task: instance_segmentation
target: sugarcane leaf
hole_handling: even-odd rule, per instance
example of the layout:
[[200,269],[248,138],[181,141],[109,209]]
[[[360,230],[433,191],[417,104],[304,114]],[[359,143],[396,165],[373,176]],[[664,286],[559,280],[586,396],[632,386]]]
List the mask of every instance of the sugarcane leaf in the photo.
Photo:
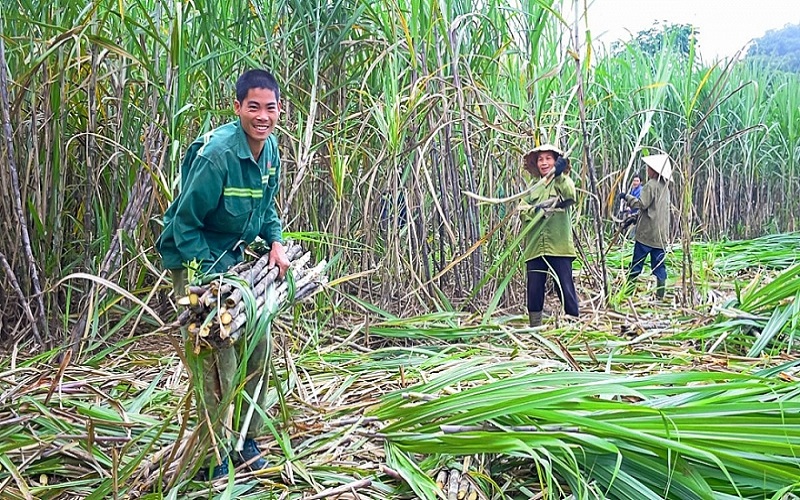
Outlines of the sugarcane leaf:
[[753,357],[759,356],[766,347],[773,339],[779,333],[787,326],[787,321],[791,318],[794,311],[791,307],[778,307],[773,312],[766,325],[758,336],[756,341],[748,352],[746,356]]
[[437,498],[444,498],[443,494],[437,489],[433,480],[422,471],[417,464],[402,451],[392,444],[388,443],[385,445],[386,457],[388,465],[398,472],[419,498],[427,500],[433,500]]
[[4,453],[0,455],[0,464],[9,472],[15,483],[26,500],[31,500],[34,498],[32,495],[28,485],[20,472],[9,457]]

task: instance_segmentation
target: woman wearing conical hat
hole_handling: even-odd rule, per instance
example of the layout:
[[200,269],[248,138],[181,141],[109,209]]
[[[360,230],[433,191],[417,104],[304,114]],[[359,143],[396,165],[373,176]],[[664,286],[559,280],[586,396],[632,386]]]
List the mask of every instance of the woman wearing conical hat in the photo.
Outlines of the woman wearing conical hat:
[[[525,155],[525,168],[535,180],[552,178],[551,182],[539,182],[519,207],[520,217],[525,226],[539,217],[533,228],[529,230],[525,243],[527,308],[529,315],[529,323],[531,327],[541,326],[545,292],[545,286],[548,275],[554,276],[558,291],[566,314],[577,317],[579,313],[578,299],[572,275],[572,263],[576,256],[571,224],[571,205],[574,201],[576,193],[575,185],[568,175],[570,168],[569,163],[560,149],[551,144],[544,144],[535,148]],[[537,213],[537,205],[554,197],[558,199],[564,208],[545,217]]]
[[648,181],[644,186],[638,199],[630,194],[620,193],[619,197],[627,203],[629,207],[640,211],[636,227],[634,248],[632,262],[627,278],[626,287],[631,288],[643,269],[645,261],[649,254],[651,269],[657,280],[656,295],[658,299],[663,299],[665,294],[667,273],[665,262],[665,249],[668,243],[670,198],[669,184],[672,170],[668,155],[652,155],[641,158],[647,166]]

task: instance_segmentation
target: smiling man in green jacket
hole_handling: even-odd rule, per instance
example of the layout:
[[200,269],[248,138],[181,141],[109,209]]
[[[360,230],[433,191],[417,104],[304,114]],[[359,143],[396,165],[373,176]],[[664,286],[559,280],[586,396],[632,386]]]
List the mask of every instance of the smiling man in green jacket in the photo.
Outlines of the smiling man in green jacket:
[[[234,110],[238,119],[202,135],[191,144],[181,165],[181,190],[164,215],[164,228],[157,244],[165,268],[171,270],[176,297],[186,294],[186,268],[208,273],[224,272],[242,260],[245,247],[260,236],[270,248],[270,264],[279,266],[279,277],[283,277],[289,265],[282,240],[282,224],[276,210],[275,197],[279,188],[280,162],[276,139],[272,134],[278,121],[281,109],[279,87],[271,72],[256,69],[247,71],[237,80]],[[216,458],[210,477],[215,479],[228,474],[230,445],[223,437],[223,423],[228,411],[223,401],[230,400],[239,363],[236,346],[201,351],[202,373],[194,373],[195,381],[202,380],[203,401],[197,403],[200,430],[214,433],[218,453],[211,454]],[[256,410],[243,449],[233,456],[253,470],[267,467],[255,440],[262,430],[263,422]],[[252,395],[259,379],[268,341],[265,335],[248,360],[247,374],[256,374],[249,379],[245,389]],[[262,408],[267,391],[263,391],[258,403]]]

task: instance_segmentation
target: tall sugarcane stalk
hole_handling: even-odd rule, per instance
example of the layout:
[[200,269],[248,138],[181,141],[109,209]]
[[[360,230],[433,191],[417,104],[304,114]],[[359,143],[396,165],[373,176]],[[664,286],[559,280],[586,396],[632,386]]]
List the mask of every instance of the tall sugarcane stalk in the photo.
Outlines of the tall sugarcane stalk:
[[584,85],[584,75],[581,63],[579,40],[579,32],[580,4],[579,0],[575,0],[574,4],[575,20],[573,41],[574,45],[574,56],[576,67],[576,75],[577,97],[579,112],[579,122],[583,140],[583,150],[587,173],[591,190],[591,205],[594,218],[594,223],[596,234],[597,254],[599,258],[599,266],[602,277],[603,299],[607,304],[609,297],[609,283],[603,243],[603,236],[600,205],[600,199],[594,167],[593,158],[590,148],[589,135],[586,124],[587,120],[586,113]]
[[[13,189],[13,207],[20,233],[22,246],[27,263],[32,291],[31,296],[36,298],[36,320],[30,323],[32,335],[39,346],[44,347],[47,336],[48,326],[45,320],[45,309],[41,285],[39,280],[38,265],[33,253],[28,227],[28,218],[23,209],[24,205],[21,196],[22,191],[18,173],[14,159],[14,145],[10,114],[10,105],[8,93],[9,88],[6,70],[5,46],[2,37],[0,36],[0,115],[5,143],[6,157]],[[11,269],[10,265],[5,267],[9,280],[14,275],[6,270]],[[26,310],[32,310],[29,305],[25,305]],[[2,34],[2,26],[0,26],[0,35]]]

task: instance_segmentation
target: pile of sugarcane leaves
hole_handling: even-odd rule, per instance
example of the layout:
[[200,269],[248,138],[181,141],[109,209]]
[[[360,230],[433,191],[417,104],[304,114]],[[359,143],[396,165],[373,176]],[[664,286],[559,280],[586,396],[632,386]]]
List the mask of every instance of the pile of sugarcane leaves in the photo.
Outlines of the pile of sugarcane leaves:
[[[0,493],[1,498],[182,498],[360,498],[383,499],[414,498],[618,498],[641,499],[793,498],[800,487],[800,388],[796,343],[800,314],[800,268],[796,253],[800,237],[794,233],[751,240],[694,245],[695,306],[681,307],[683,288],[672,275],[666,300],[657,303],[652,296],[653,283],[643,279],[633,293],[615,292],[608,307],[592,309],[593,291],[581,286],[583,312],[579,321],[551,316],[540,329],[528,329],[521,308],[495,311],[490,318],[446,311],[399,317],[344,293],[317,293],[308,301],[288,303],[272,322],[273,347],[269,431],[258,440],[270,467],[256,473],[239,468],[213,484],[193,480],[192,430],[196,422],[188,373],[181,359],[179,332],[158,330],[86,352],[80,362],[57,365],[58,351],[26,356],[24,345],[14,346],[1,360],[0,386]],[[197,338],[233,339],[241,307],[234,289],[208,283],[188,299],[186,324]],[[607,257],[615,289],[620,289],[630,243]],[[261,273],[253,266],[236,274],[253,290]],[[677,269],[682,257],[678,248],[669,253],[670,269]],[[558,308],[551,296],[547,307]]]

